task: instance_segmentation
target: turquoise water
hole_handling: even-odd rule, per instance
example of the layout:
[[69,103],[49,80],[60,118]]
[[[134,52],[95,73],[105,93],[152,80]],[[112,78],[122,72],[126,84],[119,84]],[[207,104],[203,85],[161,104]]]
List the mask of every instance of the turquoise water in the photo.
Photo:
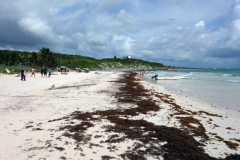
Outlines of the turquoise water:
[[[237,111],[239,114],[240,108],[240,69],[186,69],[182,70],[161,72],[163,71],[157,71],[154,73],[148,73],[144,75],[144,79],[152,83],[163,86],[167,89],[174,91],[176,93],[188,96],[194,99],[200,100],[213,105],[234,111]],[[158,74],[159,77],[163,77],[165,76],[170,77],[187,75],[189,77],[188,79],[168,80],[155,80],[150,78],[155,74]]]

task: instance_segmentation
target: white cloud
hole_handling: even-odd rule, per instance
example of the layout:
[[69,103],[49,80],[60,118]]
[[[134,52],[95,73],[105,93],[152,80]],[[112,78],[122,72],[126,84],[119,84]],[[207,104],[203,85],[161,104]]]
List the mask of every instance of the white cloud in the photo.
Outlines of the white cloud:
[[130,55],[134,55],[131,48],[135,41],[136,40],[134,40],[129,37],[127,37],[123,35],[114,35],[111,42],[110,43],[111,47],[113,50],[113,52],[120,54],[122,56]]
[[240,19],[238,19],[232,22],[233,23],[233,27],[240,31]]
[[240,5],[237,5],[235,8],[236,11],[240,12]]
[[78,46],[78,50],[84,52],[90,52],[90,50],[86,42],[82,42],[84,43],[79,43]]
[[96,45],[106,45],[108,40],[108,37],[104,35],[100,34],[97,34],[93,32],[88,32],[87,35],[86,39],[88,43],[92,43]]
[[205,27],[205,22],[204,21],[200,21],[195,25],[198,29],[200,27]]
[[24,18],[22,19],[18,22],[19,24],[23,29],[32,33],[39,36],[45,36],[49,37],[52,33],[52,30],[50,26],[48,25],[43,21],[37,18]]
[[59,9],[54,8],[50,8],[49,11],[50,14],[53,15],[57,15],[59,13]]

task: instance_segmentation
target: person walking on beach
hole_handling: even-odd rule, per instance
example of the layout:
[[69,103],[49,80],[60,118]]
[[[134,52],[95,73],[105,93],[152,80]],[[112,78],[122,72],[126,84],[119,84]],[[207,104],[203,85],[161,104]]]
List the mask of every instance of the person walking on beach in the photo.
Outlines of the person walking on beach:
[[42,67],[41,69],[41,77],[43,77],[43,76],[44,71]]
[[35,78],[35,74],[34,70],[35,70],[33,66],[32,71],[32,73],[30,77],[31,77],[33,74]]
[[21,71],[21,80],[24,81],[22,80],[26,81],[25,75],[26,77],[26,73],[23,68]]

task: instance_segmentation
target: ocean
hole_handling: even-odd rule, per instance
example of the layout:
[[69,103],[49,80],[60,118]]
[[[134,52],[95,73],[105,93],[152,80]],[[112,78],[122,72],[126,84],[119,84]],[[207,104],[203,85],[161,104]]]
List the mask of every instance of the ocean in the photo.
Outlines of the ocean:
[[[238,116],[240,113],[240,69],[182,69],[175,71],[164,71],[146,72],[144,75],[144,80],[148,81],[148,82],[163,86],[167,89],[179,94],[187,96],[199,101],[202,101],[214,106],[220,107],[231,111],[232,113],[237,112]],[[150,78],[157,73],[159,77],[184,77],[184,76],[188,77],[187,79],[167,80],[157,80]]]

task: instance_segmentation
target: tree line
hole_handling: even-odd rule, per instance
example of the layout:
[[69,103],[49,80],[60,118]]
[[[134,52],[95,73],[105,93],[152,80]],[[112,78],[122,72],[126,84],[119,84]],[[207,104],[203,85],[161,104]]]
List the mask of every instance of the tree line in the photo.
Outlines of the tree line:
[[18,51],[0,50],[0,64],[3,64],[7,66],[18,65],[24,65],[33,67],[50,66],[52,67],[57,66],[57,58],[53,52],[51,52],[49,48],[43,48],[39,50],[41,51],[39,52],[34,52]]
[[66,66],[73,69],[78,68],[101,69],[101,64],[103,63],[116,62],[123,64],[121,65],[130,66],[128,65],[135,66],[139,66],[143,65],[152,67],[153,68],[158,68],[165,67],[162,63],[150,62],[139,59],[120,58],[116,58],[116,55],[114,58],[96,59],[95,58],[78,55],[63,54],[59,53],[55,53],[51,52],[49,48],[44,48],[40,49],[39,48],[39,52],[14,51],[6,50],[0,50],[0,64],[3,64],[7,66],[18,65],[24,65],[30,67],[37,67],[35,68],[48,67],[55,68],[61,66]]

